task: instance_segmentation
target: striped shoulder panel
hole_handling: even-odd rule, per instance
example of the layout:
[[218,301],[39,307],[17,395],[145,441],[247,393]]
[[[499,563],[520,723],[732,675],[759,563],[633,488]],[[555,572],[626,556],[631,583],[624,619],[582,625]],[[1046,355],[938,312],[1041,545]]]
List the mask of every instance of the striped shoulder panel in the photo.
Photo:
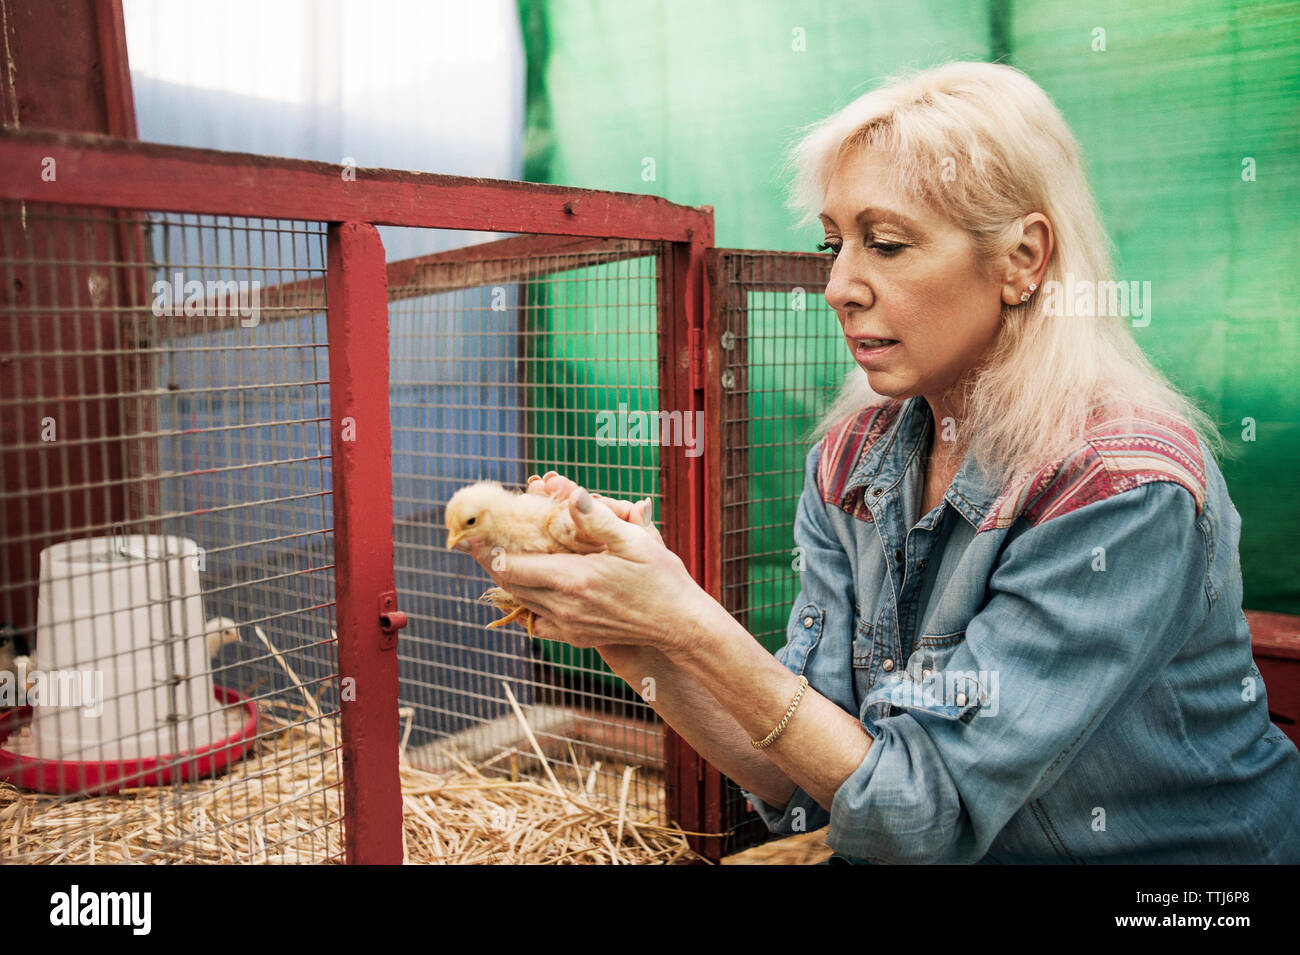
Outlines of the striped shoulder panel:
[[1198,517],[1203,510],[1206,498],[1206,472],[1204,459],[1194,434],[1184,420],[1149,411],[1141,417],[1108,417],[1094,424],[1074,452],[1040,470],[1034,477],[1002,493],[980,527],[980,531],[1009,526],[1021,515],[1033,526],[1143,484],[1166,481],[1182,485],[1194,498]]
[[872,406],[846,418],[834,425],[822,441],[817,473],[817,486],[823,502],[837,506],[861,519],[872,520],[870,512],[860,504],[861,489],[846,495],[845,491],[854,470],[863,453],[886,432],[896,419],[902,406],[902,401],[890,401],[884,404]]

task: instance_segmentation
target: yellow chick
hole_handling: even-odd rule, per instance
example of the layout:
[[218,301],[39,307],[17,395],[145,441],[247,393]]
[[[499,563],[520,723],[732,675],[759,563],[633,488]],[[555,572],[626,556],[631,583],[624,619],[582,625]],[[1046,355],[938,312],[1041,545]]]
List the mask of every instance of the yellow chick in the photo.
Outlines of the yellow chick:
[[[461,489],[452,496],[446,508],[447,548],[454,549],[463,542],[481,541],[494,553],[592,553],[603,550],[604,546],[579,539],[567,502],[550,496],[509,491],[497,482],[485,481]],[[517,619],[523,622],[530,636],[535,636],[533,631],[534,615],[503,588],[492,587],[479,598],[504,612],[505,616],[489,624],[489,628],[499,627]]]

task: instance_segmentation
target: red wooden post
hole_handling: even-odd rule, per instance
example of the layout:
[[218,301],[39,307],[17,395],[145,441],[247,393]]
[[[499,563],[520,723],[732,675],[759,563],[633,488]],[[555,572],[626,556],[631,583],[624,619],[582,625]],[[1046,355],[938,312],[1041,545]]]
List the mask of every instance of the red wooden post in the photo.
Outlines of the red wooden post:
[[[707,371],[705,320],[709,307],[709,291],[706,279],[706,251],[713,243],[711,218],[706,229],[692,231],[687,242],[674,243],[661,263],[659,279],[660,325],[660,408],[695,420],[695,413],[704,411]],[[687,457],[682,448],[660,448],[661,488],[664,501],[673,510],[665,529],[665,543],[679,555],[698,584],[708,587],[706,535],[706,464],[717,451],[709,447],[722,436],[708,427],[706,419],[703,456]],[[677,734],[665,724],[664,735],[666,805],[669,817],[689,831],[719,832],[723,821],[721,777]],[[720,858],[723,839],[694,837],[688,837],[694,850],[711,859]]]
[[370,224],[345,222],[330,225],[327,243],[327,289],[336,592],[347,860],[355,864],[400,864],[403,860],[402,802],[399,772],[398,664],[392,630],[386,631],[381,620],[381,596],[395,591],[391,459],[388,313],[385,253],[377,230]]

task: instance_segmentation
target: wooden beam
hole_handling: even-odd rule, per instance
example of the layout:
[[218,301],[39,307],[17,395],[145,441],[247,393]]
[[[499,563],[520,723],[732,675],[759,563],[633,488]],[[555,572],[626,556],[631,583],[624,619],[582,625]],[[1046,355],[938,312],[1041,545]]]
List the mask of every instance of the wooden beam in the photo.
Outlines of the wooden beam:
[[[0,198],[82,206],[325,222],[351,221],[393,226],[661,240],[679,242],[712,241],[712,211],[678,205],[658,197],[571,188],[561,186],[380,169],[347,170],[335,164],[138,142],[99,135],[36,129],[0,129]],[[51,181],[41,176],[47,156],[54,158],[58,175]]]

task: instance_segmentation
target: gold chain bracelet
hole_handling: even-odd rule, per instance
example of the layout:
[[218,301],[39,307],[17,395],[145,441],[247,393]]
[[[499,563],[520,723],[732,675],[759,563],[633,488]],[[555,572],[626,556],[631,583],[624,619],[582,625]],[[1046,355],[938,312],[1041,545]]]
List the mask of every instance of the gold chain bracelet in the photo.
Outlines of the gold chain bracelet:
[[771,732],[763,740],[751,740],[751,744],[758,749],[763,749],[768,747],[778,738],[789,722],[800,703],[804,692],[809,684],[806,676],[800,675],[799,680],[799,688],[785,714],[783,718]]

